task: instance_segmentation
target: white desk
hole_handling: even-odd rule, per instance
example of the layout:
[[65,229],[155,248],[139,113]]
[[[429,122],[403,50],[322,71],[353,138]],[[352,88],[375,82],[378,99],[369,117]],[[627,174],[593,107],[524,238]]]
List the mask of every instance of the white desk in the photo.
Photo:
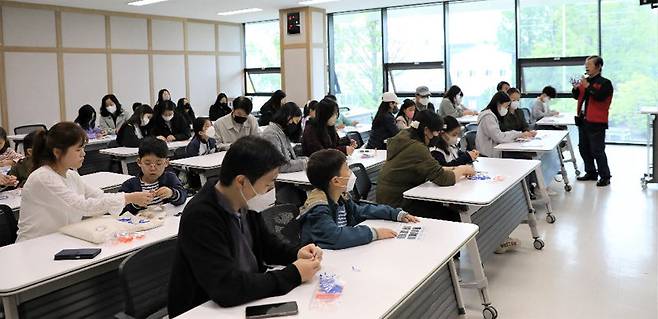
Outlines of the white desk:
[[[325,250],[320,273],[324,272],[337,274],[346,284],[342,294],[335,307],[329,309],[313,306],[312,297],[318,283],[318,275],[309,283],[302,284],[284,296],[267,298],[236,307],[222,308],[211,300],[183,314],[178,318],[228,318],[243,319],[245,315],[245,307],[279,302],[296,301],[300,313],[292,318],[334,319],[341,318],[417,318],[430,312],[441,318],[458,318],[461,305],[461,296],[452,258],[466,243],[473,240],[478,231],[475,225],[424,219],[420,224],[424,227],[422,237],[417,240],[405,240],[391,239],[376,241],[366,245],[335,251]],[[399,230],[404,224],[378,220],[367,220],[364,224],[377,227],[387,227]],[[445,272],[450,267],[451,278],[443,279],[455,287],[445,286],[437,287],[437,275]],[[443,300],[451,300],[452,307],[448,307],[444,310],[437,309]]]
[[[89,139],[87,144],[85,148],[86,151],[92,151],[102,149],[106,147],[109,143],[116,140],[116,135],[109,135],[102,138],[94,139]],[[28,134],[17,134],[15,135],[11,135],[7,136],[8,140],[13,141],[16,146],[22,143],[25,138]]]
[[[369,171],[379,170],[384,164],[386,160],[386,150],[364,150],[358,149],[352,155],[348,157],[348,165],[356,163],[361,163]],[[305,171],[300,171],[296,172],[279,174],[276,180],[278,182],[300,185],[311,185]],[[375,156],[370,158],[362,158],[363,155],[369,151],[369,154],[375,154]]]
[[[481,257],[486,258],[491,255],[502,241],[527,217],[536,249],[542,249],[544,244],[536,228],[536,220],[525,179],[531,172],[539,167],[540,162],[535,160],[498,159],[493,158],[480,158],[474,164],[476,171],[486,172],[493,179],[475,181],[464,179],[459,181],[453,186],[441,187],[429,182],[404,192],[404,199],[454,204],[467,205],[469,210],[459,212],[461,221],[465,223],[475,223],[481,228],[477,241],[472,241],[467,245],[470,262],[475,274],[475,282],[465,284],[461,287],[479,288],[484,307],[490,305],[487,287],[487,280],[483,270]],[[492,180],[498,176],[502,176],[502,180]]]
[[464,115],[464,116],[457,118],[458,122],[463,125],[477,123],[478,119],[478,115]]
[[13,189],[15,190],[5,191],[0,193],[0,204],[3,204],[9,206],[12,210],[16,212],[20,209],[21,201],[21,189]]
[[[23,304],[22,312],[40,311],[36,307],[44,303],[55,306],[53,312],[70,305],[58,303],[58,298],[71,297],[66,290],[75,285],[116,270],[119,263],[131,253],[147,245],[174,237],[178,234],[179,218],[172,216],[181,211],[184,206],[177,207],[165,205],[168,215],[163,226],[145,232],[145,238],[128,243],[95,245],[60,233],[55,233],[0,248],[0,260],[2,260],[3,274],[0,278],[0,296],[3,302],[6,319],[18,318],[18,308]],[[101,248],[102,252],[94,259],[84,260],[54,261],[53,256],[61,250],[68,248]],[[108,304],[101,299],[84,299],[71,301],[72,303],[79,302],[97,303],[94,307],[102,309]],[[116,293],[119,283],[115,280],[111,283],[116,290],[107,289],[106,293]],[[102,289],[91,285],[87,289],[99,293],[103,293]],[[43,301],[52,295],[60,297],[47,301]],[[111,299],[115,296],[105,296]]]
[[127,175],[108,172],[99,172],[80,176],[82,180],[91,186],[97,188],[107,191],[118,190],[123,183],[124,182],[133,177],[134,176]]
[[[121,164],[123,174],[129,174],[128,169],[128,164],[136,162],[138,154],[138,148],[122,147],[115,147],[117,148],[112,148],[100,150],[100,153],[103,154],[109,155],[122,163]],[[171,156],[174,151],[180,148],[185,147],[189,144],[189,140],[184,141],[179,141],[171,142],[167,143]]]
[[368,134],[371,130],[371,124],[362,124],[360,123],[355,126],[347,126],[342,129],[337,131],[339,136],[341,137],[345,137],[348,132],[350,132],[354,131],[358,132],[363,136],[364,134]]
[[[569,182],[569,178],[564,165],[564,158],[559,145],[569,135],[568,131],[556,130],[538,130],[535,138],[526,142],[516,142],[499,144],[494,149],[499,157],[502,152],[514,152],[535,153],[533,157],[535,159],[539,158],[539,154],[554,151],[558,153],[560,164],[560,172],[563,178],[564,187],[567,192],[571,191],[572,188]],[[544,177],[541,173],[541,169],[537,168],[537,175],[539,187],[542,191],[546,201],[549,201],[547,192],[544,186]]]
[[[575,118],[576,114],[572,113],[562,113],[556,116],[545,117],[536,122],[537,128],[544,127],[552,127],[562,129],[568,131],[568,126],[575,126]],[[573,165],[577,176],[580,175],[580,171],[578,168],[572,141],[570,133],[568,133],[565,139],[566,145],[570,154],[570,159],[564,159],[564,162],[571,162]]]
[[658,107],[644,107],[640,109],[640,113],[647,115],[647,128],[648,132],[647,137],[647,173],[645,173],[641,180],[643,189],[647,189],[647,184],[652,183],[658,183],[658,168],[655,164],[658,159],[658,148],[656,148],[654,144],[658,139]]
[[189,170],[198,171],[201,181],[201,185],[204,185],[211,173],[215,172],[216,173],[221,167],[222,162],[227,152],[223,151],[206,155],[198,156],[175,160],[170,162],[171,166],[177,167],[183,170]]

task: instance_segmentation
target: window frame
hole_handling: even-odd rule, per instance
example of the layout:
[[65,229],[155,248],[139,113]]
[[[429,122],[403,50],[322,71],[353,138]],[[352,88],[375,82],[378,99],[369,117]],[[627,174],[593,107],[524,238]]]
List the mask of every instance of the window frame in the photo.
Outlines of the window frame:
[[[521,92],[522,98],[535,98],[541,95],[541,91],[526,91],[523,71],[525,68],[542,67],[552,67],[575,66],[583,66],[587,56],[581,56],[579,57],[565,57],[543,58],[517,58],[516,83],[518,88]],[[571,92],[557,92],[556,98],[571,98]]]
[[[268,22],[279,21],[279,19],[274,19],[270,20],[267,20],[243,23],[242,25],[243,41],[245,48],[243,51],[243,59],[244,63],[243,68],[244,92],[244,96],[248,97],[259,96],[271,96],[273,92],[260,91],[248,92],[248,85],[250,81],[252,88],[256,89],[251,78],[251,75],[274,74],[278,74],[282,83],[281,73],[281,69],[280,62],[278,67],[271,66],[273,67],[248,68],[246,67],[247,59],[246,40],[247,36],[246,29],[246,25],[252,23],[263,23]],[[282,49],[279,47],[279,51]]]

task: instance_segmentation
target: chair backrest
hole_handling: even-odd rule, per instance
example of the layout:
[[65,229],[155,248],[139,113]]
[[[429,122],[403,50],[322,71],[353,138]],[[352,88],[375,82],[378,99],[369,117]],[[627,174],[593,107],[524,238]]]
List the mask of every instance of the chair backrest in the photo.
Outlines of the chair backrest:
[[361,148],[364,144],[363,138],[362,138],[361,134],[357,131],[351,131],[346,133],[346,137],[353,140],[357,142],[357,148]]
[[466,140],[467,146],[466,144],[466,149],[469,151],[476,149],[476,147],[475,143],[477,131],[469,131],[464,134],[464,139]]
[[532,118],[530,109],[526,108],[520,108],[524,115],[526,121],[528,125],[532,125],[534,123],[533,118]]
[[368,174],[366,169],[363,164],[360,163],[350,164],[349,168],[355,174],[356,178],[355,188],[353,190],[349,190],[353,193],[353,197],[360,200],[366,200],[370,191],[372,187],[372,182]]
[[9,206],[5,205],[0,205],[0,247],[12,244],[16,242],[18,228],[16,219],[12,210]]
[[124,260],[119,267],[119,278],[124,293],[125,305],[125,314],[135,318],[146,318],[152,314],[159,313],[166,308],[168,301],[168,292],[169,282],[176,246],[177,238],[167,240],[156,243],[143,248],[137,251]]
[[266,226],[269,231],[277,236],[282,241],[294,246],[298,246],[300,243],[300,224],[297,218],[299,214],[299,209],[294,205],[288,204],[274,206],[262,211],[260,214],[263,218]]
[[475,123],[470,123],[465,126],[465,132],[476,131],[477,131],[478,125]]
[[174,150],[174,152],[173,157],[170,159],[174,160],[179,159],[186,158],[188,157],[186,149],[186,147],[181,147]]
[[44,129],[42,130],[47,130],[47,129],[46,125],[42,124],[33,124],[31,125],[27,125],[16,127],[14,129],[14,134],[28,134],[40,128]]

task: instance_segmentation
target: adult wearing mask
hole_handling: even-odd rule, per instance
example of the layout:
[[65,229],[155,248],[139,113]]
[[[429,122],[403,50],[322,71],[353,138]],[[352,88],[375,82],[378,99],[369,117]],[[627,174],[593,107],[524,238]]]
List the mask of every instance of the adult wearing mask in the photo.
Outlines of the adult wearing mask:
[[228,96],[224,93],[220,93],[217,97],[215,103],[209,107],[209,119],[213,122],[226,115],[232,112],[231,108],[228,105]]
[[559,112],[550,110],[549,105],[552,99],[556,98],[557,94],[556,89],[550,86],[544,87],[540,96],[536,98],[532,108],[532,115],[535,122],[543,118],[543,117],[559,115]]
[[527,120],[524,113],[520,108],[520,102],[521,94],[519,90],[515,88],[510,88],[507,93],[511,100],[509,111],[502,119],[500,123],[500,128],[503,132],[516,130],[515,131],[525,132],[530,130]]
[[272,95],[269,100],[264,103],[260,110],[260,117],[258,120],[258,124],[261,126],[265,126],[269,124],[273,116],[284,103],[284,100],[286,96],[285,92],[281,90],[276,90]]
[[181,115],[175,112],[176,105],[172,101],[166,100],[161,103],[159,110],[154,110],[154,117],[150,134],[158,138],[167,142],[190,140],[191,134],[191,130]]
[[158,93],[158,99],[156,103],[153,108],[155,114],[163,112],[159,109],[164,105],[165,102],[170,101],[171,101],[171,94],[169,90],[167,89],[161,89]]
[[579,81],[574,83],[572,91],[573,98],[578,100],[576,121],[579,131],[579,151],[584,162],[586,175],[576,178],[580,181],[593,181],[600,177],[596,185],[602,187],[610,185],[611,175],[605,151],[605,134],[608,127],[608,115],[613,96],[613,86],[610,80],[600,76],[604,62],[600,56],[590,56],[585,61],[586,75]]
[[457,118],[461,117],[465,115],[477,115],[477,112],[468,109],[462,104],[462,100],[464,95],[461,89],[457,86],[453,85],[445,94],[440,104],[439,111],[438,115],[442,117],[451,116]]
[[128,118],[128,116],[124,111],[116,96],[112,94],[108,94],[102,98],[100,110],[101,117],[99,121],[99,127],[110,135],[115,135]]
[[229,149],[230,145],[241,137],[246,136],[259,134],[259,127],[257,119],[251,114],[253,107],[252,101],[246,97],[242,96],[237,98],[233,101],[233,111],[214,122],[214,126],[216,134],[215,138],[219,145],[220,150],[224,150]]
[[149,135],[148,128],[153,115],[153,110],[149,105],[143,104],[136,108],[133,114],[118,131],[116,140],[119,145],[125,147],[139,147],[139,144],[142,138]]
[[430,102],[431,92],[427,86],[420,86],[416,88],[415,96],[416,108],[417,111],[429,110],[435,113],[435,106]]
[[396,124],[399,129],[408,129],[414,117],[415,112],[416,108],[415,102],[410,99],[405,99],[396,117]]
[[188,127],[192,125],[196,117],[194,112],[187,98],[182,98],[178,100],[176,111],[182,116],[182,117],[188,125]]
[[513,142],[518,138],[533,138],[537,133],[533,131],[526,132],[514,131],[503,132],[500,127],[500,123],[509,111],[511,100],[507,93],[503,92],[497,92],[493,97],[483,112],[478,116],[478,129],[476,135],[476,147],[482,156],[491,157],[495,155],[494,147],[499,144]]
[[387,92],[383,94],[382,101],[375,116],[372,123],[372,127],[370,137],[366,146],[367,149],[375,149],[386,150],[386,140],[398,134],[399,129],[396,125],[396,122],[393,114],[398,112],[398,98],[396,94],[392,92]]

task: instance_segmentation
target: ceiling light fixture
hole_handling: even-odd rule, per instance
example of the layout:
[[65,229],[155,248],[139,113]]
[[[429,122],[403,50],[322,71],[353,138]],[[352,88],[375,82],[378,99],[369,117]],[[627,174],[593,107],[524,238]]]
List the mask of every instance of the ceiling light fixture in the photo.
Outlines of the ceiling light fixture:
[[128,3],[128,5],[137,6],[141,6],[148,5],[161,2],[167,1],[169,0],[141,0],[137,1],[133,1]]
[[257,12],[263,11],[262,9],[258,8],[247,8],[249,9],[244,9],[236,10],[232,11],[222,12],[217,13],[217,15],[223,16],[227,16],[241,14]]
[[307,0],[305,1],[300,1],[299,4],[302,5],[312,5],[324,3],[331,2],[335,2],[340,0]]

